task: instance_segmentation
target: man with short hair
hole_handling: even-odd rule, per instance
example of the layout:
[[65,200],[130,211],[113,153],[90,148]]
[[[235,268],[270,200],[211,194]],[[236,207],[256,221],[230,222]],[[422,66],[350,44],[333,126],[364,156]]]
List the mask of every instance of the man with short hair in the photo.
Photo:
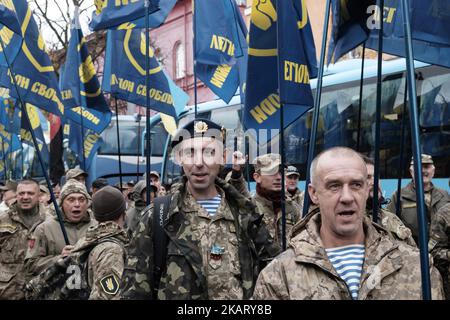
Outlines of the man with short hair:
[[33,180],[28,179],[19,182],[17,186],[17,201],[6,211],[0,212],[0,299],[24,299],[23,287],[28,279],[24,270],[24,261],[29,242],[32,238],[32,233],[47,217],[46,211],[43,206],[39,206],[39,186],[37,182]]
[[92,196],[102,188],[109,185],[107,179],[103,178],[98,178],[92,182],[91,189]]
[[[431,156],[426,154],[421,154],[422,165],[423,185],[424,193],[427,225],[428,231],[429,229],[431,220],[438,210],[450,201],[450,197],[447,192],[434,186],[432,182],[435,172],[434,162]],[[413,157],[410,164],[410,173],[412,180],[407,186],[401,189],[400,210],[399,216],[404,223],[411,231],[416,244],[418,244],[419,229],[417,213],[417,204],[414,177]],[[396,192],[395,191],[391,198],[391,202],[386,209],[391,212],[396,213],[396,205],[399,200]]]
[[[162,234],[167,236],[167,247],[153,247],[153,234],[159,230],[153,230],[153,207],[146,209],[130,244],[128,262],[124,274],[124,299],[150,299],[156,291],[158,299],[247,299],[251,296],[255,279],[261,267],[275,255],[279,253],[279,247],[274,244],[260,215],[256,213],[253,204],[229,184],[218,177],[226,158],[226,151],[224,147],[225,135],[224,128],[211,121],[197,118],[178,131],[172,142],[172,146],[176,161],[183,167],[184,175],[180,183],[172,186],[167,218],[163,220]],[[153,278],[153,269],[162,267],[160,282],[157,286],[159,278]],[[163,263],[156,267],[154,257],[162,255]]]
[[17,182],[11,180],[7,182],[5,186],[1,187],[3,191],[3,196],[2,201],[0,204],[0,212],[8,210],[11,206],[16,200],[16,196]]
[[285,171],[286,185],[287,195],[288,199],[289,199],[295,202],[299,205],[300,209],[301,213],[303,209],[304,197],[304,192],[302,191],[298,188],[298,184],[300,176],[300,174],[295,166],[289,165]]
[[[62,187],[59,203],[62,213],[67,236],[70,244],[68,246],[65,242],[58,218],[56,214],[37,227],[32,236],[29,242],[28,250],[25,259],[25,266],[27,271],[30,275],[35,276],[53,264],[60,258],[68,255],[77,241],[85,235],[89,227],[97,223],[91,216],[91,212],[89,208],[91,199],[84,185],[76,180],[71,179]],[[51,210],[55,210],[51,206]]]
[[[418,249],[398,241],[392,240],[382,228],[372,222],[364,213],[369,191],[367,180],[367,169],[364,161],[356,151],[345,147],[334,147],[321,153],[313,160],[310,170],[311,182],[308,187],[310,198],[319,207],[294,227],[289,249],[275,258],[259,275],[253,297],[255,299],[291,299],[295,300],[314,299],[383,300],[422,299],[421,273],[419,253]],[[432,299],[443,299],[442,281],[438,271],[431,264]]]
[[[400,218],[397,217],[394,213],[390,212],[386,209],[382,209],[381,206],[384,201],[382,194],[381,186],[379,186],[378,193],[379,202],[378,218],[377,223],[384,227],[390,236],[397,240],[403,241],[408,244],[416,247],[416,243],[412,237],[412,231],[404,225]],[[366,203],[366,214],[372,219],[373,215],[373,211],[374,183],[374,160],[364,155],[361,155],[366,164],[367,170],[367,178],[369,189],[369,197]]]
[[66,174],[66,184],[69,180],[73,179],[84,184],[86,183],[86,180],[88,176],[88,173],[87,173],[83,170],[79,168],[72,168],[74,169],[69,169]]

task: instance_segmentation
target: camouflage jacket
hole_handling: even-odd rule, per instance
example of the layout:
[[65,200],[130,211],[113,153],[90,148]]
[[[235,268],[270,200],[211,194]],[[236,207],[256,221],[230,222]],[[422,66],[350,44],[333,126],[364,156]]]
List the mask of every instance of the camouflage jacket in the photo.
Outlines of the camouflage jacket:
[[[261,216],[255,213],[255,209],[251,202],[229,184],[220,179],[216,179],[216,186],[223,199],[214,218],[208,217],[207,213],[194,199],[186,189],[186,177],[182,182],[171,189],[171,202],[168,218],[163,227],[168,238],[166,269],[163,273],[158,292],[158,299],[201,299],[250,298],[259,270],[279,252],[279,247],[274,244],[265,226]],[[152,237],[152,207],[147,208],[130,244],[128,260],[124,274],[124,299],[150,299],[152,295],[153,242]],[[210,244],[218,245],[223,251],[212,260],[212,247],[206,247]]]
[[23,289],[25,284],[28,279],[24,269],[24,261],[26,252],[29,244],[29,240],[32,239],[32,233],[48,216],[43,206],[39,206],[39,216],[32,227],[28,228],[17,211],[15,203],[7,212],[0,212],[0,299],[24,299],[24,294]]
[[433,255],[437,259],[447,261],[445,262],[450,263],[450,202],[439,210],[433,218],[431,222],[430,233],[429,250]]
[[[25,269],[29,276],[35,276],[56,262],[60,257],[62,250],[66,245],[57,216],[56,215],[49,218],[43,223],[36,228],[32,235],[32,238],[29,242],[29,246],[25,258]],[[91,210],[89,209],[86,216],[81,219],[78,223],[71,222],[64,218],[64,224],[70,244],[73,245],[81,238],[85,235],[90,226],[97,224],[96,220],[91,218],[92,214]]]
[[133,233],[136,229],[142,216],[143,212],[145,208],[145,203],[142,201],[134,201],[134,206],[128,209],[126,213],[125,225],[124,228],[126,231],[129,237],[131,237]]
[[87,259],[88,267],[87,271],[88,279],[87,279],[90,290],[89,300],[116,300],[120,298],[120,293],[123,273],[126,257],[125,247],[128,242],[128,237],[125,231],[117,223],[110,221],[106,221],[90,227],[86,232],[86,236],[78,241],[71,254],[76,255],[82,254],[86,250],[91,250]]
[[[257,208],[257,212],[262,215],[263,215],[263,219],[270,233],[270,234],[279,245],[282,246],[282,216],[281,211],[275,216],[272,202],[263,197],[256,193],[252,198],[252,202]],[[290,237],[290,233],[293,227],[301,218],[301,214],[302,214],[300,206],[295,202],[288,198],[287,198],[285,203],[286,217],[286,241],[288,241]]]
[[297,188],[293,196],[289,191],[286,192],[287,198],[287,199],[291,200],[297,204],[300,207],[301,213],[303,209],[304,197],[304,192]]
[[[294,228],[289,249],[273,260],[260,274],[255,289],[253,299],[290,299],[294,300],[317,299],[326,300],[342,299],[351,300],[351,295],[345,282],[340,277],[330,262],[320,239],[320,233],[321,218],[320,213],[316,212],[308,216]],[[365,257],[361,277],[361,282],[358,296],[358,300],[384,300],[421,299],[422,292],[419,253],[417,249],[398,241],[392,241],[386,234],[383,228],[373,223],[366,217],[364,221],[365,241]],[[437,271],[432,265],[431,270],[432,294],[433,299],[443,299],[442,279]]]
[[[419,231],[417,215],[416,193],[414,183],[410,182],[406,187],[401,189],[401,209],[400,218],[404,223],[411,231],[414,239],[418,244],[418,237]],[[430,192],[431,202],[426,205],[428,228],[429,228],[431,220],[438,210],[450,201],[450,197],[446,191],[433,186]],[[391,212],[396,213],[396,204],[398,200],[396,191],[392,196],[391,201],[386,209]]]
[[[402,241],[414,247],[418,247],[412,237],[412,233],[410,229],[404,225],[404,223],[394,214],[384,209],[380,209],[378,213],[378,219],[377,223],[381,225],[386,230],[388,234],[391,238],[395,240]],[[369,218],[372,219],[372,210],[366,210],[366,213]]]

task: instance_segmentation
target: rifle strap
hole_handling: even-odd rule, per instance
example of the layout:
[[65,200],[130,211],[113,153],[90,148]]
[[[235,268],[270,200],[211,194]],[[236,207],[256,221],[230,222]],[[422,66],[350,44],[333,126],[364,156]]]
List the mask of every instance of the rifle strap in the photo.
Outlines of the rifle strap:
[[152,216],[153,242],[153,257],[154,261],[153,280],[153,298],[156,299],[161,277],[166,265],[167,253],[168,237],[164,229],[164,224],[167,220],[170,207],[171,199],[171,195],[155,198],[153,212]]

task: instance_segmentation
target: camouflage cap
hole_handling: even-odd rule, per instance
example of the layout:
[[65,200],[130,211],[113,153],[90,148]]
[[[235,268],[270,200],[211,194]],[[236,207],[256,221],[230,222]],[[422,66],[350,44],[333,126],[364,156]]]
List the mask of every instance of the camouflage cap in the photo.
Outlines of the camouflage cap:
[[271,175],[275,174],[280,171],[279,170],[279,166],[281,165],[281,156],[278,154],[270,153],[257,157],[254,162],[255,172],[266,175]]
[[152,176],[153,175],[157,177],[159,180],[160,176],[159,173],[156,171],[151,171],[149,175]]
[[298,169],[294,166],[288,166],[286,170],[285,168],[285,175],[288,176],[295,175],[300,176]]
[[17,182],[12,180],[8,180],[4,186],[0,186],[0,190],[5,191],[7,191],[11,190],[16,191],[17,189]]
[[47,186],[46,186],[42,184],[40,184],[39,187],[40,187],[40,191],[45,193],[50,194],[50,192]]
[[66,183],[62,188],[60,194],[60,203],[62,203],[66,197],[70,194],[74,193],[78,193],[83,194],[89,201],[91,198],[84,184],[79,182],[75,180],[71,180],[67,182]]
[[[422,164],[434,164],[433,160],[431,155],[425,154],[421,154],[421,158]],[[415,156],[411,157],[411,160],[410,165],[413,165],[414,163],[414,157]]]
[[81,175],[85,175],[83,176],[88,177],[88,174],[86,172],[79,168],[75,168],[68,170],[66,174],[66,181],[73,179]]

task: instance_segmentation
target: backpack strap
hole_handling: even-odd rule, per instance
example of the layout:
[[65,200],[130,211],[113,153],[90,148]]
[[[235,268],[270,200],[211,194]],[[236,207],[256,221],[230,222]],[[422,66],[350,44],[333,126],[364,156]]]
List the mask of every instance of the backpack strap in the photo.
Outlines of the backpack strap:
[[164,224],[167,220],[170,207],[171,199],[171,195],[167,195],[167,196],[155,198],[152,219],[153,241],[153,256],[154,260],[153,279],[153,298],[156,299],[161,277],[164,270],[165,270],[166,266],[167,253],[168,237],[164,229]]

